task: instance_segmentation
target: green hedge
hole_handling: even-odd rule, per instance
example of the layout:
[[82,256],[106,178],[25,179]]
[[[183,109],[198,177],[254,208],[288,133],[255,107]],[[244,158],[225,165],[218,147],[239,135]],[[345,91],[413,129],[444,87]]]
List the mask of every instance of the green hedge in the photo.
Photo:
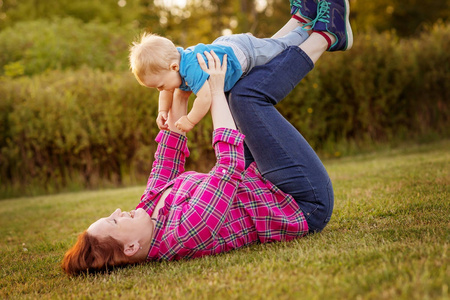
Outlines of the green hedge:
[[[157,92],[139,86],[128,71],[120,72],[94,70],[86,66],[75,70],[50,71],[29,77],[23,76],[15,78],[3,77],[0,82],[0,197],[5,197],[88,188],[144,183],[150,169],[155,145],[153,140],[157,133],[155,122],[157,111]],[[371,143],[385,143],[433,136],[449,138],[450,60],[450,25],[438,24],[412,40],[401,40],[393,33],[356,35],[354,47],[349,53],[325,53],[316,67],[288,97],[279,108],[304,135],[317,151],[324,155],[336,156],[352,147],[359,148]],[[191,152],[188,168],[207,171],[214,159],[211,149],[211,120],[207,118],[188,134]]]
[[75,72],[53,72],[32,78],[22,78],[15,80],[6,80],[0,88],[0,98],[7,100],[1,102],[2,121],[1,136],[1,175],[3,188],[16,190],[19,186],[24,189],[39,190],[59,190],[68,187],[97,187],[109,182],[113,184],[124,184],[132,182],[135,174],[147,172],[154,146],[150,137],[155,135],[154,123],[157,110],[157,98],[155,93],[146,93],[146,89],[140,87],[132,76],[128,74],[103,73],[89,69],[82,69]]

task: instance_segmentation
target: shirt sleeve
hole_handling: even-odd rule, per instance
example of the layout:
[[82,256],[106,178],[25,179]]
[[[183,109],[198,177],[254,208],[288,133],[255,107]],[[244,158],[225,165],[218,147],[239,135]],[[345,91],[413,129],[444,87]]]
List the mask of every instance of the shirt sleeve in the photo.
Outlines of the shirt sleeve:
[[230,129],[221,128],[214,131],[213,136],[213,144],[217,160],[215,165],[209,173],[197,187],[188,201],[184,203],[180,213],[179,224],[173,228],[172,232],[166,232],[165,241],[167,248],[176,251],[176,248],[181,246],[186,249],[190,249],[203,250],[212,247],[216,236],[221,228],[229,211],[237,192],[238,187],[243,178],[243,174],[245,170],[245,166],[243,144],[244,136],[237,131]]
[[161,130],[155,140],[158,144],[154,157],[155,158],[153,163],[151,172],[149,176],[145,193],[141,198],[141,203],[147,199],[153,197],[155,193],[158,193],[160,188],[162,188],[166,183],[175,178],[180,174],[184,172],[185,158],[189,156],[189,151],[187,145],[187,138],[184,136],[174,132],[170,131]]

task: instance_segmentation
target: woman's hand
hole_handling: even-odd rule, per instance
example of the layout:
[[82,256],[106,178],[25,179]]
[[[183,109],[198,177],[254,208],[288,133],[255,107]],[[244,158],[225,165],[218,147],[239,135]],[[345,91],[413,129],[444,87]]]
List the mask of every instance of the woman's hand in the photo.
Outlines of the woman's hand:
[[229,108],[224,92],[225,75],[227,68],[227,58],[225,54],[224,56],[222,65],[219,58],[212,50],[211,53],[206,52],[204,53],[208,61],[208,66],[207,66],[202,56],[198,53],[197,58],[201,68],[210,75],[208,82],[210,86],[211,95],[212,99],[211,104],[211,113],[214,129],[225,128],[236,129],[236,127]]
[[208,66],[201,55],[197,53],[197,58],[199,63],[202,70],[209,74],[210,76],[208,80],[210,86],[211,94],[213,95],[218,93],[223,94],[224,90],[225,76],[227,69],[227,55],[224,55],[222,64],[219,58],[212,50],[211,53],[205,51],[204,54],[208,61]]
[[156,121],[157,124],[160,130],[168,130],[168,126],[166,123],[168,119],[168,112],[166,111],[159,111]]

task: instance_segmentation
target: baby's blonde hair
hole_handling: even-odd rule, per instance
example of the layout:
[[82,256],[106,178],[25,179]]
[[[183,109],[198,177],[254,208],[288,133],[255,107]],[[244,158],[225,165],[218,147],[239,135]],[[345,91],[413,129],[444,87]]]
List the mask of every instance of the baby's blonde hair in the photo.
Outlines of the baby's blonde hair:
[[179,53],[172,41],[156,34],[144,33],[139,42],[133,42],[130,51],[129,59],[130,63],[130,69],[138,81],[142,84],[141,77],[147,74],[156,74],[163,70],[169,70],[170,63],[180,59]]

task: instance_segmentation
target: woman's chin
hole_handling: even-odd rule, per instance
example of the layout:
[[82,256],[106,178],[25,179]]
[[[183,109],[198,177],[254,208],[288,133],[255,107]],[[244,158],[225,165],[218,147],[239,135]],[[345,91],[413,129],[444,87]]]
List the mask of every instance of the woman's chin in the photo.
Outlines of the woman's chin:
[[149,223],[151,222],[151,217],[144,209],[140,208],[136,210],[135,214],[135,218],[140,219],[142,219]]

